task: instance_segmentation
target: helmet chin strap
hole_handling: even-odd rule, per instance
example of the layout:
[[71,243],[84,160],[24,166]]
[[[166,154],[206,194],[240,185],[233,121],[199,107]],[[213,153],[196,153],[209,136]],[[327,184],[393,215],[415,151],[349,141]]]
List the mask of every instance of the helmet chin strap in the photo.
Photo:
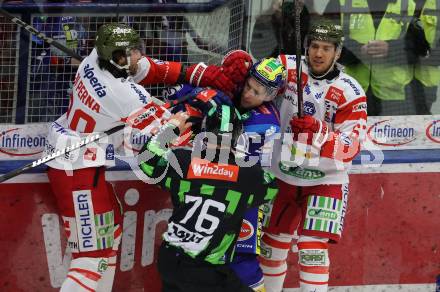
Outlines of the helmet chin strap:
[[338,46],[337,50],[332,63],[328,70],[323,74],[321,75],[317,75],[312,72],[312,68],[311,68],[309,60],[308,47],[304,48],[306,49],[306,63],[310,69],[310,70],[309,74],[315,79],[320,79],[327,75],[327,74],[333,70],[337,61],[337,56],[341,54],[342,48],[341,46]]
[[124,71],[126,71],[130,76],[129,68],[131,64],[129,63],[131,63],[129,55],[129,51],[127,48],[126,52],[125,57],[126,55],[127,64],[125,65],[120,65],[116,63],[112,58],[110,61],[110,63],[118,69]]
[[122,66],[118,64],[112,60],[110,60],[110,63],[114,66],[120,70],[123,70],[127,72],[128,74],[129,72],[130,62],[130,58],[127,58],[127,64]]

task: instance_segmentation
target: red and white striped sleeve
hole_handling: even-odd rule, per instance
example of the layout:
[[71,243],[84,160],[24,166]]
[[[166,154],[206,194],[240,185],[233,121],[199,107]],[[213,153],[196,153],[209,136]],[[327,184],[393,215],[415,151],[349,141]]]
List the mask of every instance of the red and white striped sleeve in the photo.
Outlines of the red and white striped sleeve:
[[158,83],[173,84],[177,84],[182,68],[182,64],[178,62],[173,62],[163,61],[143,56],[138,63],[138,71],[134,77],[135,82],[142,85],[156,84]]

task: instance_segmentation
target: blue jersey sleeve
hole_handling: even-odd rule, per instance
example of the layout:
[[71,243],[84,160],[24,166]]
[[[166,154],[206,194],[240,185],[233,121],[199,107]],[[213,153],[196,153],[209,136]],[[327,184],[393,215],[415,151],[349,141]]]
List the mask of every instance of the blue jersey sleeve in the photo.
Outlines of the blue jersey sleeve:
[[260,155],[262,146],[266,143],[270,142],[270,140],[274,139],[276,134],[280,132],[280,125],[279,112],[273,103],[274,102],[266,102],[260,106],[250,111],[246,114],[246,118],[243,123],[244,127],[244,132],[246,132],[250,138],[248,152],[250,156],[255,156]]

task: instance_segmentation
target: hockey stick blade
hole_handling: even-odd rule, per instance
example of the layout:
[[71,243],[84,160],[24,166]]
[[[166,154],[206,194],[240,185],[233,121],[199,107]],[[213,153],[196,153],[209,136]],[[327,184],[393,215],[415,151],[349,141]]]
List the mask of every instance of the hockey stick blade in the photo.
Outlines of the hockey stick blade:
[[4,16],[6,18],[24,29],[33,35],[34,35],[51,45],[57,48],[65,53],[70,56],[78,60],[78,61],[82,61],[83,57],[78,54],[77,53],[58,42],[42,33],[32,26],[24,22],[20,19],[14,16],[1,7],[0,9],[0,14]]

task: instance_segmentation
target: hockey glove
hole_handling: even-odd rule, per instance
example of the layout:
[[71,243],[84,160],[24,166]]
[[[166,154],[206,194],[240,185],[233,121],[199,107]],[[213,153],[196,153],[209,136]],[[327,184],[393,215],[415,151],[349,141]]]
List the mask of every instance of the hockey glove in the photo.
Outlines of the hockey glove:
[[222,67],[224,68],[224,72],[238,87],[242,87],[248,75],[249,70],[253,63],[251,56],[246,52],[242,50],[234,50],[226,54],[222,61]]
[[299,142],[308,144],[316,147],[320,149],[326,141],[329,135],[329,128],[326,122],[316,119],[312,116],[307,115],[303,117],[295,117],[290,121],[290,125],[292,129],[293,137],[294,140]]
[[223,68],[218,66],[212,65],[207,66],[203,63],[199,63],[189,66],[185,73],[185,81],[195,86],[206,87],[212,87],[220,90],[226,93],[231,97],[236,88],[236,84],[223,72]]
[[197,88],[194,91],[196,92],[195,96],[187,101],[191,106],[201,111],[205,115],[214,108],[222,104],[226,104],[232,106],[232,102],[230,98],[225,94],[219,90],[209,89],[210,88],[199,91],[201,90]]
[[188,122],[193,123],[193,131],[198,134],[200,125],[203,118],[210,109],[215,108],[219,105],[224,104],[232,105],[231,99],[225,94],[220,91],[212,89],[204,89],[199,87],[195,87],[185,84],[169,88],[162,93],[164,97],[168,102],[174,101],[185,100],[184,102],[180,103],[172,108],[171,112],[176,113],[180,111],[186,112],[189,116]]

